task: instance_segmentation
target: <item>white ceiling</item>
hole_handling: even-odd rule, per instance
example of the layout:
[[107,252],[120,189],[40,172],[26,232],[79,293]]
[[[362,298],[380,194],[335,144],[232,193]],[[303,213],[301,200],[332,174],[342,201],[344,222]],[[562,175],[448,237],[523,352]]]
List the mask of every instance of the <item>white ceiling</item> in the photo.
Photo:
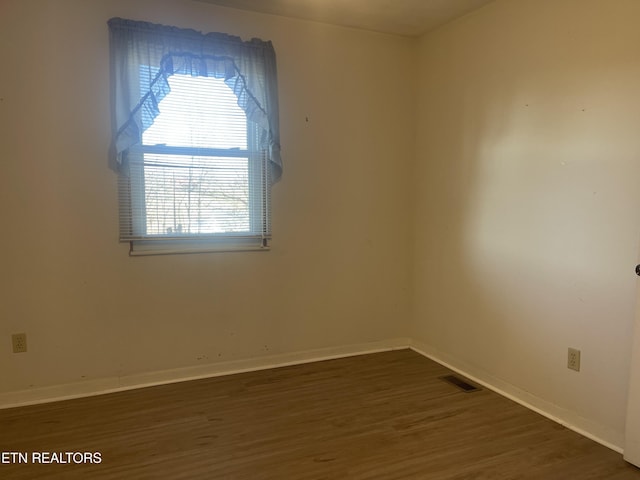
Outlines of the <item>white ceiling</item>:
[[239,9],[310,20],[344,26],[400,35],[413,36],[420,35],[439,26],[493,1],[494,0],[196,0]]

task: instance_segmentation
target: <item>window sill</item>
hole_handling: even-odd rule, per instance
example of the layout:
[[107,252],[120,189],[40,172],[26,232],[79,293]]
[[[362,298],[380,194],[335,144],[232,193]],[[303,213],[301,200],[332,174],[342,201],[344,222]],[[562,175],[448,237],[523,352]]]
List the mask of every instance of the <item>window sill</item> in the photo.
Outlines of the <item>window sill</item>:
[[129,241],[130,246],[129,255],[134,256],[168,255],[183,254],[210,253],[238,252],[257,251],[266,251],[270,250],[269,239],[265,238],[255,238],[214,239],[177,239],[155,240],[133,240]]

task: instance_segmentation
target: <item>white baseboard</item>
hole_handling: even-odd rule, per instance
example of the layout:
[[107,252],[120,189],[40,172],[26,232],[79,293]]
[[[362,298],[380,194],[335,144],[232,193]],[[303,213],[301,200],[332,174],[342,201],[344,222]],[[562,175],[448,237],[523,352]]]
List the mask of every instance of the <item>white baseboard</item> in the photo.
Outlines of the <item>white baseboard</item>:
[[0,409],[30,405],[99,395],[147,387],[293,365],[380,352],[410,348],[416,352],[519,404],[619,453],[623,453],[623,441],[619,434],[533,395],[470,365],[466,364],[423,343],[407,338],[397,338],[384,341],[321,349],[226,362],[217,363],[117,377],[113,377],[5,393],[0,393]]
[[414,351],[501,395],[579,434],[619,453],[623,453],[623,440],[618,433],[540,398],[507,382],[499,379],[477,368],[459,361],[448,355],[438,351],[429,345],[415,340],[410,340],[410,348]]
[[409,348],[410,339],[406,338],[398,338],[384,341],[320,349],[225,362],[137,374],[120,377],[113,377],[5,393],[0,393],[0,409],[10,408],[99,395],[147,387],[220,376],[287,366],[393,350]]

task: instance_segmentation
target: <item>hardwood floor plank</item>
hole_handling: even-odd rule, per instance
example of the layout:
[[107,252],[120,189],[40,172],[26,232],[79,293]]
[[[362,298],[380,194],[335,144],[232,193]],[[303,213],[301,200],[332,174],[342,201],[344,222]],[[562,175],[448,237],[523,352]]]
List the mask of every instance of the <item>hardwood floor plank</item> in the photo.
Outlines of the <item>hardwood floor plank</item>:
[[0,452],[101,452],[101,464],[0,464],[0,479],[210,479],[257,480],[288,479],[302,480],[481,479],[589,479],[640,480],[640,470],[624,462],[620,455],[486,389],[467,394],[438,378],[452,372],[408,349],[168,385],[43,405],[0,410]]

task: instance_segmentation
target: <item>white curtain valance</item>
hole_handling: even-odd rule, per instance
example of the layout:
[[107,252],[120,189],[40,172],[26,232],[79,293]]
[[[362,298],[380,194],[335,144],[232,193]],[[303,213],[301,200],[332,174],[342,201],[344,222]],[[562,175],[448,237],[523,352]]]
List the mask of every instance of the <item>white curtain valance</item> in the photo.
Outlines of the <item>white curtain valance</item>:
[[159,113],[158,104],[170,91],[168,78],[174,74],[222,78],[237,97],[238,106],[246,113],[248,119],[260,128],[260,146],[266,150],[271,171],[270,179],[274,184],[282,175],[282,163],[280,152],[276,56],[271,42],[255,39],[244,41],[238,37],[220,33],[205,34],[192,30],[112,17],[108,22],[110,34],[113,125],[114,132],[113,147],[117,162],[121,163],[125,151],[141,142],[142,134],[153,122]]

